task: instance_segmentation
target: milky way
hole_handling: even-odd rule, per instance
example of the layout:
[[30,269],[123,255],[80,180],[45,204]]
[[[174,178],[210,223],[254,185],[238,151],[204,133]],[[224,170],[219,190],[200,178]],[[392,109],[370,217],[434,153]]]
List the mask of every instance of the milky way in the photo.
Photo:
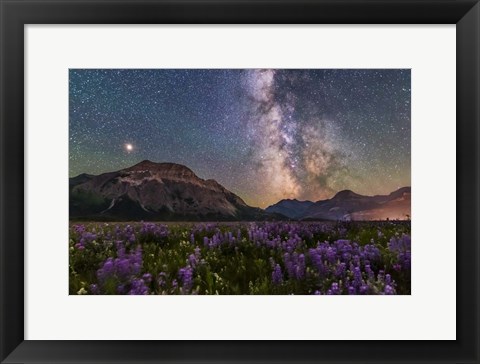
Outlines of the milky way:
[[410,93],[410,70],[254,70],[70,70],[70,176],[86,173],[98,174],[127,167],[145,159],[160,162],[173,162],[186,165],[202,178],[213,178],[253,206],[265,207],[284,198],[318,200],[330,197],[340,190],[349,189],[368,195],[388,193],[400,187],[410,185]]

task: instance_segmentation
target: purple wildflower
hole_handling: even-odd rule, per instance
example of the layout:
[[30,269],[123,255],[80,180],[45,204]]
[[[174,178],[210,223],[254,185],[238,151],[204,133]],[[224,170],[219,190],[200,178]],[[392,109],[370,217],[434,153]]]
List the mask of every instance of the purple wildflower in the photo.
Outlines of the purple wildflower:
[[274,285],[281,285],[283,281],[283,276],[281,268],[279,264],[276,264],[272,274],[272,281]]
[[149,290],[145,283],[146,282],[142,279],[134,279],[131,283],[131,287],[129,292],[127,293],[130,295],[147,295],[149,292]]
[[182,292],[185,293],[189,293],[191,290],[193,286],[193,269],[189,266],[180,269],[178,275],[179,280],[182,282]]

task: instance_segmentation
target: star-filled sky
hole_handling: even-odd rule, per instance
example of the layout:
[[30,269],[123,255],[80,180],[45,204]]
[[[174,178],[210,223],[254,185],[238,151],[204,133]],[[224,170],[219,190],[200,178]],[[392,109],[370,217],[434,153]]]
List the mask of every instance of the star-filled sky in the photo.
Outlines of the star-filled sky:
[[69,115],[70,177],[83,173],[98,174],[128,167],[147,159],[157,162],[173,162],[188,166],[201,178],[215,180],[244,199],[251,206],[265,207],[285,198],[315,201],[331,197],[340,190],[349,189],[364,195],[387,194],[401,187],[410,185],[411,172],[411,70],[397,69],[304,69],[183,69],[177,70],[153,69],[149,70],[131,69],[71,69],[69,76]]

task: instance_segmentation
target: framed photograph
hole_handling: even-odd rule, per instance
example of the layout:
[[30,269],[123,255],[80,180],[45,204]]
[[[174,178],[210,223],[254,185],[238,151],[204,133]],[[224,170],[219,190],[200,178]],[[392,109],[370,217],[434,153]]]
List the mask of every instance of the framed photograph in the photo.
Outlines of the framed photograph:
[[352,362],[479,362],[479,150],[480,6],[477,1],[354,1],[220,2],[192,1],[2,1],[1,78],[1,288],[1,363],[60,362]]

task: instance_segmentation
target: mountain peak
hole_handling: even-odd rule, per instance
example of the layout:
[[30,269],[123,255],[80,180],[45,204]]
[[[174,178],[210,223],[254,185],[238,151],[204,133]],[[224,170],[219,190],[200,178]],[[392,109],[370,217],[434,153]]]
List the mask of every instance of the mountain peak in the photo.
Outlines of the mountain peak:
[[299,200],[295,199],[292,199],[286,198],[288,199],[283,199],[277,202],[277,204],[280,203],[291,202],[295,202]]
[[153,172],[162,172],[170,174],[177,174],[185,176],[197,177],[193,171],[189,168],[181,164],[165,162],[161,163],[155,162],[148,160],[144,160],[131,167],[124,169],[127,171],[143,171],[145,170]]
[[272,213],[277,213],[286,216],[290,218],[297,218],[301,216],[313,203],[312,201],[300,201],[296,199],[283,199],[275,204],[267,207],[265,211]]
[[402,187],[395,191],[390,193],[390,195],[397,193],[411,193],[411,187],[409,186],[405,186],[407,187]]
[[334,199],[346,199],[362,197],[362,196],[350,190],[341,190],[343,191],[339,191],[333,198]]
[[158,168],[158,166],[162,163],[157,163],[146,159],[130,167],[124,169],[128,170],[132,170],[149,169]]
[[137,165],[145,165],[158,164],[150,160],[146,159],[136,164]]
[[164,166],[174,166],[172,165],[180,166],[186,168],[188,168],[184,166],[179,164],[174,163],[170,163],[154,162],[150,160],[146,159],[128,168],[145,167],[151,167],[160,168]]

